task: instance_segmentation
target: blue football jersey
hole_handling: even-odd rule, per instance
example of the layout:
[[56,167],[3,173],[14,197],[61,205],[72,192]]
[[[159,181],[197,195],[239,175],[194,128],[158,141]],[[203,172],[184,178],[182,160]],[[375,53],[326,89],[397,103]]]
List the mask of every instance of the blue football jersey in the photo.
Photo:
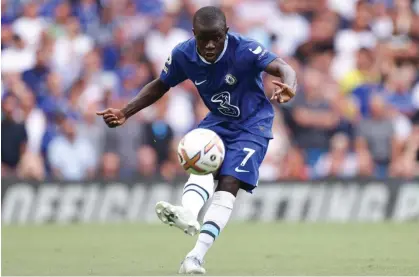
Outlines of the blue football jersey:
[[173,87],[189,78],[196,86],[203,101],[210,111],[199,127],[209,127],[225,123],[232,129],[246,131],[256,135],[272,139],[272,124],[274,116],[274,111],[269,99],[265,96],[262,79],[262,72],[270,62],[276,59],[275,55],[264,48],[260,43],[233,33],[228,33],[224,48],[216,62],[211,64],[198,54],[195,37],[181,43],[174,48],[163,69],[160,78],[168,87]]

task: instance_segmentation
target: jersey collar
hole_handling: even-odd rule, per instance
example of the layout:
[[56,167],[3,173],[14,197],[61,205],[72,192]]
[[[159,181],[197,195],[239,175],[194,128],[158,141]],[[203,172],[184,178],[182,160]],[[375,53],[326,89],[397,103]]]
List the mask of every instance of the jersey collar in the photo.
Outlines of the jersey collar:
[[[214,64],[218,62],[224,55],[227,49],[228,43],[229,38],[227,34],[226,39],[224,45],[224,46],[223,50],[220,55],[214,63]],[[206,64],[213,64],[209,62],[205,60],[206,59],[199,54],[197,48],[196,51],[199,57],[202,61],[203,62]]]

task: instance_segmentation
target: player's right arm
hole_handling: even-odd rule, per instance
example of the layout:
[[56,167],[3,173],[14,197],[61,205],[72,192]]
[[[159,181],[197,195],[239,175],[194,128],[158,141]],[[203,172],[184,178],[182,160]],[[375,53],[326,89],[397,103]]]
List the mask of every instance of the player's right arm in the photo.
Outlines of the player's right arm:
[[127,119],[143,109],[153,104],[165,94],[170,88],[158,78],[148,84],[126,105],[123,109],[119,109],[109,108],[103,111],[97,112],[97,115],[102,116],[104,120],[108,127],[113,128],[124,124]]
[[161,98],[170,88],[175,86],[186,79],[186,77],[181,68],[177,57],[180,55],[179,51],[175,48],[167,60],[160,77],[154,80],[145,86],[123,109],[119,109],[109,108],[103,111],[97,112],[97,115],[102,116],[108,127],[113,128],[124,124],[127,119],[143,109],[151,105]]

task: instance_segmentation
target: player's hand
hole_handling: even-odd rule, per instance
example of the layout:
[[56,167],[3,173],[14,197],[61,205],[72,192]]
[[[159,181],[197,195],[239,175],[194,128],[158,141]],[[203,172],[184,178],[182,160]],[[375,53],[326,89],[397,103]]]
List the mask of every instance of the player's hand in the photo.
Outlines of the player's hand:
[[295,96],[295,92],[292,88],[287,85],[276,80],[273,80],[272,82],[276,87],[273,94],[271,98],[271,100],[275,100],[279,103],[285,103],[289,101]]
[[122,112],[122,111],[118,109],[109,108],[103,111],[97,112],[95,113],[99,116],[102,116],[105,122],[109,128],[114,128],[121,125],[125,123],[126,119],[126,118]]

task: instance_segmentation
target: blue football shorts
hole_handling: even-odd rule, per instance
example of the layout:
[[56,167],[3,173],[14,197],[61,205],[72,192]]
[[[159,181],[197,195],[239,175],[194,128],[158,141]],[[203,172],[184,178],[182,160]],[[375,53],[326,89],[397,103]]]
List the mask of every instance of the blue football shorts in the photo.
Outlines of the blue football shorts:
[[234,177],[242,182],[241,188],[250,193],[257,187],[259,176],[259,168],[261,165],[266,154],[269,142],[270,139],[252,134],[242,130],[233,130],[220,124],[215,126],[203,127],[211,130],[218,134],[224,143],[225,149],[225,157],[222,165],[217,174],[216,179],[220,176],[230,176]]

